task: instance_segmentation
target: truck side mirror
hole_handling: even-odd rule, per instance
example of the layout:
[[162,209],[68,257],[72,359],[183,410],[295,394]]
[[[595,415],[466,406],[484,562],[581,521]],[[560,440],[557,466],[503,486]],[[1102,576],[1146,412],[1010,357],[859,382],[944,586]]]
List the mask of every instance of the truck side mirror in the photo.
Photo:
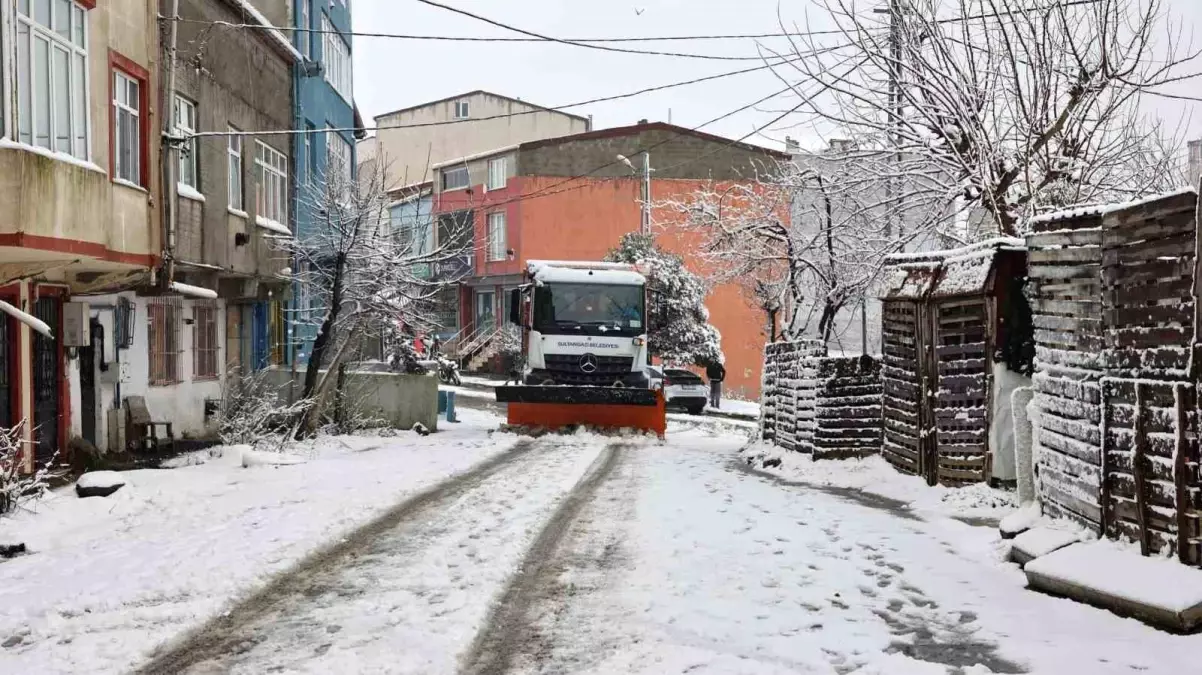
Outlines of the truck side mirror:
[[510,312],[509,321],[516,325],[522,325],[522,289],[517,288],[510,290]]

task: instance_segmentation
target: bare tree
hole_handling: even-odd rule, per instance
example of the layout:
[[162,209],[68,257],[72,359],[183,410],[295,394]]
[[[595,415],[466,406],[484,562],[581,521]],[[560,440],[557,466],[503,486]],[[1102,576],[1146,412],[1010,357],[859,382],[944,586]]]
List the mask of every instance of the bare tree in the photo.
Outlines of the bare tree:
[[[883,185],[876,210],[897,236],[913,229],[936,228],[946,235],[964,236],[944,223],[958,214],[986,223],[979,234],[1017,235],[1023,218],[1048,208],[1141,196],[1180,184],[1179,144],[1167,138],[1163,129],[1140,118],[1137,109],[1142,93],[1175,80],[1177,67],[1194,57],[1182,56],[1178,37],[1165,27],[1162,0],[1098,0],[1091,2],[1012,0],[893,0],[884,13],[867,13],[848,0],[815,0],[841,35],[798,39],[793,46],[800,57],[774,70],[799,93],[819,85],[822,95],[803,97],[802,119],[823,134],[854,139],[863,165],[874,165],[868,175]],[[849,72],[831,66],[851,56],[860,58],[863,66]],[[841,47],[821,44],[824,39],[842,41]]]
[[[309,296],[310,316],[319,318],[315,340],[309,355],[300,399],[318,401],[307,409],[306,418],[323,409],[320,404],[331,378],[344,358],[367,342],[398,344],[402,333],[426,330],[431,327],[431,304],[440,289],[457,284],[465,268],[460,262],[471,255],[471,224],[454,221],[445,226],[428,217],[414,219],[395,229],[389,217],[389,196],[385,189],[386,168],[379,164],[364,166],[358,180],[352,180],[350,171],[333,156],[323,181],[306,189],[302,198],[310,200],[316,215],[313,230],[278,239],[281,247],[297,265],[295,272],[302,294]],[[315,427],[314,420],[307,420],[300,429]]]

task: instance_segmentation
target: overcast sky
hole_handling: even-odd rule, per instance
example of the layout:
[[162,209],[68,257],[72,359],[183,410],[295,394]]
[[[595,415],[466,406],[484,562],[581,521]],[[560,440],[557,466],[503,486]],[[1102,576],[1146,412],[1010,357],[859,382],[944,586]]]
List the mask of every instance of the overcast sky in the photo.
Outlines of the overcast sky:
[[[484,89],[546,106],[556,106],[749,67],[756,62],[695,60],[672,57],[619,54],[548,43],[455,43],[355,37],[355,98],[365,118],[470,90]],[[566,38],[762,33],[779,32],[781,19],[802,30],[823,28],[810,4],[800,0],[442,0],[448,4],[536,32]],[[764,97],[784,86],[769,72],[761,71],[611,102],[572,108],[571,112],[594,116],[596,128],[633,124],[643,117],[693,127]],[[411,0],[353,0],[354,30],[427,35],[514,36],[506,31]],[[756,56],[755,40],[636,43],[620,45],[633,48],[733,56]],[[773,119],[787,102],[781,98],[705,127],[707,131],[736,139]],[[1184,120],[1190,138],[1202,138],[1202,105],[1149,99],[1146,109],[1174,124]],[[1165,0],[1173,15],[1173,25],[1202,47],[1202,0]],[[786,129],[782,125],[747,140],[777,147],[784,135],[805,136],[806,129]],[[1201,78],[1169,91],[1202,96]],[[788,47],[777,39],[760,42],[780,50]],[[1202,71],[1202,60],[1192,70]]]

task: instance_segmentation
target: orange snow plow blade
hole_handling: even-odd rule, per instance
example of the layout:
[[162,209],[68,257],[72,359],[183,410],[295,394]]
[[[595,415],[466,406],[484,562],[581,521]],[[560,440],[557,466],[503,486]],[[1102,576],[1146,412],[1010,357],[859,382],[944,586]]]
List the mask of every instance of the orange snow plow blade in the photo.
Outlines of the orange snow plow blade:
[[539,427],[553,430],[576,426],[585,426],[606,429],[631,429],[654,433],[662,439],[666,432],[666,409],[662,392],[643,389],[595,387],[549,386],[519,386],[496,387],[496,401],[507,403],[508,424],[515,426]]

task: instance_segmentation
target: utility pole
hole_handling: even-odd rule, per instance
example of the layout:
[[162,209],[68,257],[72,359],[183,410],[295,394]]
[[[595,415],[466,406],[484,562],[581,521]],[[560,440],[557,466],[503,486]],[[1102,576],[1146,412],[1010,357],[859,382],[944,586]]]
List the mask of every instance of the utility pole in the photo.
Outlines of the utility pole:
[[643,154],[643,184],[642,195],[643,199],[642,208],[641,230],[642,234],[651,236],[651,184],[650,177],[651,173],[649,152],[645,151]]
[[174,101],[175,97],[179,12],[179,0],[173,0],[169,30],[169,49],[167,61],[167,82],[164,93],[165,99],[163,107],[163,148],[162,153],[165,166],[165,183],[162,191],[165,202],[165,211],[166,249],[164,257],[166,278],[161,285],[167,289],[174,280],[176,237],[177,201],[177,175],[180,140],[176,137]]
[[903,233],[903,225],[899,222],[894,208],[895,194],[901,192],[895,188],[896,174],[900,164],[900,156],[897,150],[899,143],[897,129],[901,114],[901,97],[900,88],[901,70],[900,66],[901,50],[901,24],[902,0],[888,0],[888,8],[872,10],[876,13],[887,13],[889,17],[889,58],[887,96],[887,119],[890,171],[885,180],[885,206],[888,211],[886,221],[886,236],[891,240],[895,234],[900,238]]

